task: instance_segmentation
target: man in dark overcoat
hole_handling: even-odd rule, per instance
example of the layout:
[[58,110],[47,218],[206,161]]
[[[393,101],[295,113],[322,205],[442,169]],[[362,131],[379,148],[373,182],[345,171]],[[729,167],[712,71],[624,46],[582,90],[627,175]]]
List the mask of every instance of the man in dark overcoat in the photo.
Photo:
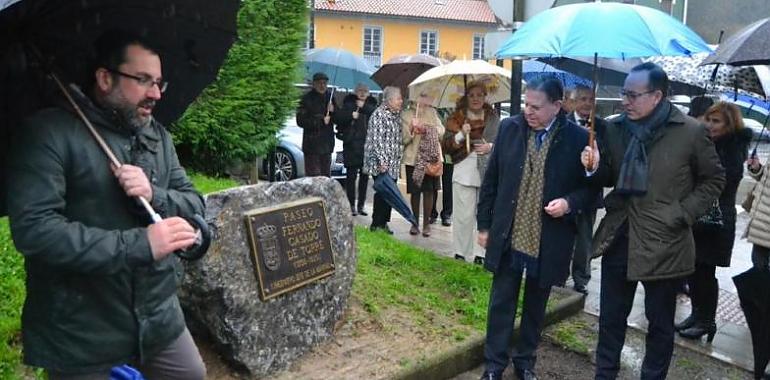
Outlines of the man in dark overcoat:
[[484,356],[486,368],[483,379],[499,379],[510,360],[508,350],[513,333],[513,325],[522,278],[526,274],[520,336],[516,344],[513,362],[518,378],[527,380],[536,379],[534,371],[536,349],[539,341],[548,297],[552,286],[566,280],[575,234],[575,217],[583,212],[592,190],[587,185],[584,169],[580,161],[580,153],[589,138],[587,132],[568,120],[561,110],[563,94],[561,82],[554,78],[546,77],[527,83],[525,113],[504,120],[499,130],[480,191],[477,219],[480,245],[487,248],[484,267],[494,273],[488,314],[487,333]]
[[303,129],[302,150],[304,155],[305,169],[306,176],[324,176],[329,177],[331,173],[331,158],[334,148],[334,113],[337,108],[333,98],[333,92],[328,90],[328,78],[326,74],[319,72],[313,75],[312,89],[302,96],[296,115],[297,125]]

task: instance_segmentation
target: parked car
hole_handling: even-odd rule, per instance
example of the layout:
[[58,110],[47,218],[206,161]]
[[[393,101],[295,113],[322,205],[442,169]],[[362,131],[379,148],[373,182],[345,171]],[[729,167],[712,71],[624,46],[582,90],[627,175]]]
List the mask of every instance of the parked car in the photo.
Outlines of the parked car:
[[[276,148],[275,155],[276,159],[275,170],[275,181],[287,181],[305,176],[304,167],[304,155],[301,148],[303,129],[297,126],[295,117],[292,116],[285,121],[284,126],[278,133],[279,142]],[[331,171],[331,177],[343,182],[346,177],[346,170],[343,164],[343,145],[342,141],[335,139],[334,153],[332,154]],[[257,166],[260,178],[267,179],[269,171],[269,164],[268,157],[263,157],[258,159]]]

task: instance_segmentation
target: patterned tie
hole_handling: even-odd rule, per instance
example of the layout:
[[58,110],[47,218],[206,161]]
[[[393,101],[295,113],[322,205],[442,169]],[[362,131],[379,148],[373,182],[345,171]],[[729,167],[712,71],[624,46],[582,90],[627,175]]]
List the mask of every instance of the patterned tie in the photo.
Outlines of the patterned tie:
[[546,129],[543,129],[535,131],[535,135],[536,141],[535,139],[536,149],[539,151],[542,145],[544,139],[547,134],[547,130]]

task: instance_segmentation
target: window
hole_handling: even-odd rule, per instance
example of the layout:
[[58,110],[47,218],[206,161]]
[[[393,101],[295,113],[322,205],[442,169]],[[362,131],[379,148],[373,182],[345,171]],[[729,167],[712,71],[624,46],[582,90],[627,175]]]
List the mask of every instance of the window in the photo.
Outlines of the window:
[[365,26],[363,30],[363,58],[374,67],[377,68],[381,66],[382,46],[382,28],[377,26]]
[[473,39],[473,50],[472,59],[484,59],[484,35],[478,34],[474,34]]
[[420,53],[429,55],[436,56],[438,52],[438,31],[422,31],[420,41]]

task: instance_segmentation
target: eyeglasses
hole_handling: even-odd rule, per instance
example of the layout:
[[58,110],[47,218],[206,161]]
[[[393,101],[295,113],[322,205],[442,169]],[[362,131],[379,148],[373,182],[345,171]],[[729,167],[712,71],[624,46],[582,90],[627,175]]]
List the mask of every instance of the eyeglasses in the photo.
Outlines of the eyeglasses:
[[122,72],[122,71],[114,69],[107,69],[108,71],[121,76],[135,80],[139,85],[148,89],[152,88],[155,85],[157,85],[161,93],[165,92],[168,86],[168,82],[161,80],[154,80],[149,76],[146,75],[142,76],[138,76]]
[[657,90],[652,90],[644,92],[639,93],[631,91],[621,90],[619,94],[620,99],[621,98],[627,98],[630,102],[634,102],[640,97],[644,95],[653,93]]

